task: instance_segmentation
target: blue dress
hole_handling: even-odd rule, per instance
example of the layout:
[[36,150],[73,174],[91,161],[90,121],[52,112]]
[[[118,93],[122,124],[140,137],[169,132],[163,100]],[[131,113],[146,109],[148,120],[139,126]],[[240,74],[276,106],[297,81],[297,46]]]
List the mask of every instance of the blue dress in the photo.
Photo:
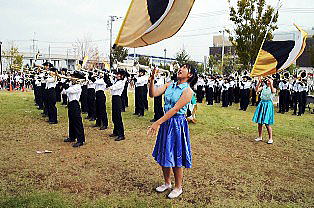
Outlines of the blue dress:
[[272,100],[274,95],[273,94],[271,91],[270,87],[264,86],[261,92],[261,100],[256,109],[253,117],[252,121],[259,124],[265,124],[270,125],[274,124],[274,106]]
[[[179,110],[179,112],[172,117],[161,125],[158,133],[154,149],[152,155],[156,161],[160,166],[167,167],[182,167],[191,168],[192,164],[192,159],[190,143],[190,138],[188,126],[188,123],[185,116],[188,106],[188,104]],[[180,98],[184,90],[189,87],[189,83],[184,83],[179,85],[175,82],[173,83],[166,89],[164,99],[164,108],[165,112],[169,111],[177,102]]]

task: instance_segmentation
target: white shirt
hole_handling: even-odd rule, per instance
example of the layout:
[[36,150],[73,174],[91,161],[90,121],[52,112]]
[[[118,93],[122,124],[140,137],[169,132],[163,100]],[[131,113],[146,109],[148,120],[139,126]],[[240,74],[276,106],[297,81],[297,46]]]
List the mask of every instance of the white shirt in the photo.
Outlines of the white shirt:
[[87,88],[90,88],[95,89],[95,85],[96,87],[95,83],[90,80],[88,80]]
[[122,92],[123,92],[126,80],[126,79],[122,80],[119,80],[114,83],[110,88],[110,91],[112,95],[116,95],[121,96]]
[[96,79],[95,83],[94,81],[95,85],[95,90],[96,92],[100,90],[105,91],[106,87],[106,83],[105,83],[103,78],[99,78],[101,79]]
[[240,84],[240,89],[249,89],[251,85],[251,82],[247,81],[242,81]]
[[222,84],[222,91],[228,91],[229,87],[229,83],[226,83]]
[[207,85],[209,88],[213,88],[215,83],[215,80],[211,79],[209,79],[207,83]]
[[162,87],[165,83],[165,79],[162,77],[157,77],[155,80],[156,82],[154,86],[157,88]]
[[55,78],[50,76],[46,79],[46,81],[47,85],[46,83],[46,89],[55,88],[57,83]]
[[199,86],[204,86],[205,84],[204,80],[202,80],[204,79],[200,77],[198,80],[196,85]]
[[74,100],[75,100],[79,101],[82,90],[80,85],[78,84],[74,84],[76,85],[72,85],[67,89],[65,91],[67,95],[68,99],[69,103],[70,102]]
[[229,84],[229,87],[233,88],[234,86],[235,88],[235,81],[231,80]]
[[135,78],[137,79],[137,80],[135,84],[136,87],[140,87],[145,85],[145,83],[146,85],[148,81],[148,77],[146,76],[140,76]]

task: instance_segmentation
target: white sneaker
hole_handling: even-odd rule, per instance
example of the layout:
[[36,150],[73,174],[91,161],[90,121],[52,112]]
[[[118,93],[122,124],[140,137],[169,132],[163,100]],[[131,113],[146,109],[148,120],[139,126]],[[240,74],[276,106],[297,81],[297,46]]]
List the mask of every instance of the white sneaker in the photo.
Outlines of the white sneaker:
[[156,191],[159,192],[163,192],[167,190],[167,189],[171,189],[172,185],[170,184],[164,184],[156,188]]
[[262,141],[262,137],[259,137],[255,138],[255,141],[257,142]]
[[173,189],[168,196],[168,198],[172,199],[177,197],[181,195],[183,191],[182,192],[182,188],[178,189]]
[[267,144],[268,143],[269,144],[273,144],[273,140],[272,139],[268,140]]

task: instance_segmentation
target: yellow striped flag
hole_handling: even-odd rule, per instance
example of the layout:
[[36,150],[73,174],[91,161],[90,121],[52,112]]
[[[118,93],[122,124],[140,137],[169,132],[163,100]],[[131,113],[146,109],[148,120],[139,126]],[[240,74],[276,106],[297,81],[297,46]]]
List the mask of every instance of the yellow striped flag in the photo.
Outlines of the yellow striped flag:
[[165,39],[171,37],[178,32],[183,25],[187,18],[193,5],[195,0],[132,0],[117,37],[114,47],[117,46],[130,47],[134,48],[141,47],[153,44]]
[[296,61],[297,58],[303,53],[306,43],[307,33],[300,28],[296,24],[295,26],[298,30],[298,32],[295,41],[291,40],[283,41],[266,41],[263,43],[251,72],[251,77],[260,76],[265,76],[277,73],[283,71]]

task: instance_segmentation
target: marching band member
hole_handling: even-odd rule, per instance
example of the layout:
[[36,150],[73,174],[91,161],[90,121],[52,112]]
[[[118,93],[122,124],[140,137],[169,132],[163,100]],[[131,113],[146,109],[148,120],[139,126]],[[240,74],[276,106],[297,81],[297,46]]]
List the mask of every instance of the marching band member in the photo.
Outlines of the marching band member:
[[207,80],[206,88],[205,93],[206,91],[206,95],[207,105],[213,105],[214,93],[214,89],[215,81],[212,76],[209,76]]
[[224,84],[223,82],[221,90],[222,94],[222,107],[228,107],[229,102],[228,95],[229,85],[228,80],[226,77],[224,80]]
[[[162,95],[159,96],[155,97],[154,98],[154,118],[151,120],[149,121],[154,122],[161,118],[164,114],[162,103]],[[155,80],[149,80],[155,82],[155,87],[157,88],[161,87],[165,84],[165,80],[163,76],[161,76],[160,72],[156,74],[156,76]]]
[[96,115],[96,98],[95,89],[95,85],[96,77],[95,79],[94,74],[91,70],[90,72],[88,72],[87,90],[87,112],[88,114],[86,118],[84,119],[88,119],[91,121],[95,121]]
[[58,123],[57,118],[57,114],[56,101],[57,103],[56,97],[56,93],[55,89],[57,82],[57,76],[56,78],[57,69],[53,67],[51,68],[50,69],[50,74],[46,80],[47,98],[46,96],[48,107],[48,112],[49,124],[56,124]]
[[246,111],[249,104],[249,89],[251,85],[251,82],[248,81],[248,78],[250,77],[244,76],[242,81],[240,83],[240,107],[239,111],[240,110]]
[[63,141],[66,142],[73,142],[78,141],[71,146],[76,147],[74,148],[84,145],[85,141],[84,127],[83,126],[79,101],[80,97],[82,91],[81,86],[77,81],[77,79],[81,79],[85,76],[79,73],[81,72],[76,71],[71,75],[72,77],[72,85],[68,87],[70,88],[65,89],[68,99],[68,110],[69,128],[69,132],[68,136],[70,136]]
[[134,115],[138,115],[140,117],[144,116],[145,104],[145,98],[144,91],[145,93],[144,86],[146,82],[147,84],[147,81],[148,77],[144,76],[146,72],[144,69],[140,69],[139,72],[139,76],[135,77],[136,82],[135,83],[135,111]]
[[116,74],[116,80],[114,84],[109,87],[110,91],[112,95],[112,121],[114,125],[113,131],[114,132],[108,136],[113,137],[114,137],[116,142],[117,141],[121,141],[125,139],[123,122],[122,119],[121,111],[122,107],[122,103],[121,96],[123,92],[126,80],[124,71],[117,71]]
[[95,83],[96,101],[96,123],[94,127],[100,127],[100,130],[104,130],[108,128],[108,121],[106,109],[106,96],[104,92],[107,86],[104,80],[104,72],[99,72],[99,76],[96,80]]

